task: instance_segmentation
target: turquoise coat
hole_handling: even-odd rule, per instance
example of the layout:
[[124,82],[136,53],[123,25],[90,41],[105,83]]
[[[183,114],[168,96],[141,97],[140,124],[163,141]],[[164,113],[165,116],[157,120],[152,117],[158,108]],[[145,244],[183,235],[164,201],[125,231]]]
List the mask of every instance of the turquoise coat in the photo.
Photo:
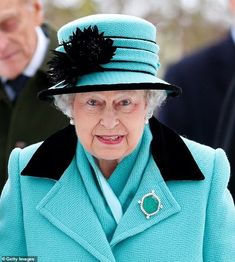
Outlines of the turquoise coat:
[[[11,154],[9,166],[9,179],[3,190],[0,202],[0,256],[38,256],[38,262],[73,261],[85,262],[94,261],[109,262],[113,261],[184,262],[235,262],[235,211],[233,201],[227,187],[229,176],[229,165],[224,152],[220,149],[215,150],[211,148],[180,137],[154,119],[150,119],[150,126],[153,136],[151,147],[153,160],[147,167],[145,174],[133,199],[117,227],[110,242],[107,239],[88,196],[81,178],[78,174],[74,156],[74,151],[76,147],[76,136],[74,128],[70,126],[54,135],[41,144],[35,144],[24,149],[15,149]],[[138,200],[151,190],[155,190],[162,201],[163,208],[155,215],[147,219],[139,208]]]

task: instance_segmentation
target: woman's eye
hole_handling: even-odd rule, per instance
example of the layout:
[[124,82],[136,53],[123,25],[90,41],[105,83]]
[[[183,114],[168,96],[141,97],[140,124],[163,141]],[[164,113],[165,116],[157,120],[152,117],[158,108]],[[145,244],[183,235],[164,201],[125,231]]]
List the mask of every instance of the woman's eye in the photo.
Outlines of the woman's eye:
[[131,104],[131,101],[128,99],[127,99],[120,101],[119,105],[120,104],[122,106],[127,106]]
[[98,102],[97,104],[97,100],[93,99],[91,99],[87,101],[87,104],[91,106],[97,106]]

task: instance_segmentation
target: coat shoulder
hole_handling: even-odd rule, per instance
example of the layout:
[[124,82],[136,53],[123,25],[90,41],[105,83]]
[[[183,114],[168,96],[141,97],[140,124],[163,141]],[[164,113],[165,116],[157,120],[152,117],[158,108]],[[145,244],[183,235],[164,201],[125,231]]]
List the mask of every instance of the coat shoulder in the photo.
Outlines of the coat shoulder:
[[197,155],[201,155],[214,154],[216,149],[215,149],[211,147],[197,142],[184,137],[181,137],[181,138],[188,148],[193,155],[193,156]]
[[218,166],[223,166],[224,173],[228,174],[224,177],[229,177],[227,176],[230,172],[230,168],[228,160],[226,155],[223,149],[219,148],[215,149],[209,146],[201,144],[191,140],[182,137],[182,139],[188,148],[200,169],[206,178],[207,179],[212,179],[213,174],[217,172]]
[[16,159],[16,155],[18,155],[17,160],[18,158],[19,171],[21,172],[25,167],[28,163],[36,151],[40,146],[42,143],[43,142],[38,142],[40,143],[33,144],[22,149],[16,148],[13,150],[10,156],[9,163],[9,169],[11,169],[11,167],[15,161],[13,160]]

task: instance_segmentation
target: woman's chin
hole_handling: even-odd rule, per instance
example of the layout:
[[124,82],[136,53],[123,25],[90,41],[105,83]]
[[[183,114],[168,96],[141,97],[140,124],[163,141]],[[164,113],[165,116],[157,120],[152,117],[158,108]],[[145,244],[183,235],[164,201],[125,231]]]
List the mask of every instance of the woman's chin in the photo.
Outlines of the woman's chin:
[[95,157],[99,160],[114,161],[120,162],[119,160],[123,158],[124,157],[123,154],[106,154],[102,153],[104,154],[96,154]]

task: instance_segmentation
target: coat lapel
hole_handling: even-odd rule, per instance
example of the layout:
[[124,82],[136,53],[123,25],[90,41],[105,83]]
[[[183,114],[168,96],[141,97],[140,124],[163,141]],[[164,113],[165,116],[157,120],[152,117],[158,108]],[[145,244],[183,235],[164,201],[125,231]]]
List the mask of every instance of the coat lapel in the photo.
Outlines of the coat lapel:
[[39,203],[37,206],[37,210],[52,224],[67,235],[80,244],[83,248],[89,252],[100,261],[115,261],[114,257],[107,239],[91,203],[80,176],[77,171],[76,164],[75,165],[75,158],[63,175],[46,195]]
[[[163,179],[158,168],[154,162],[153,158],[151,158],[142,180],[136,194],[131,203],[117,227],[110,244],[112,248],[120,242],[131,236],[133,236],[157,224],[162,222],[166,219],[179,212],[181,209],[179,205],[172,195],[169,189]],[[162,206],[158,213],[154,215],[147,219],[145,215],[141,210],[138,201],[142,199],[142,197],[148,193],[152,192],[153,189],[155,193],[159,198],[161,202]]]

